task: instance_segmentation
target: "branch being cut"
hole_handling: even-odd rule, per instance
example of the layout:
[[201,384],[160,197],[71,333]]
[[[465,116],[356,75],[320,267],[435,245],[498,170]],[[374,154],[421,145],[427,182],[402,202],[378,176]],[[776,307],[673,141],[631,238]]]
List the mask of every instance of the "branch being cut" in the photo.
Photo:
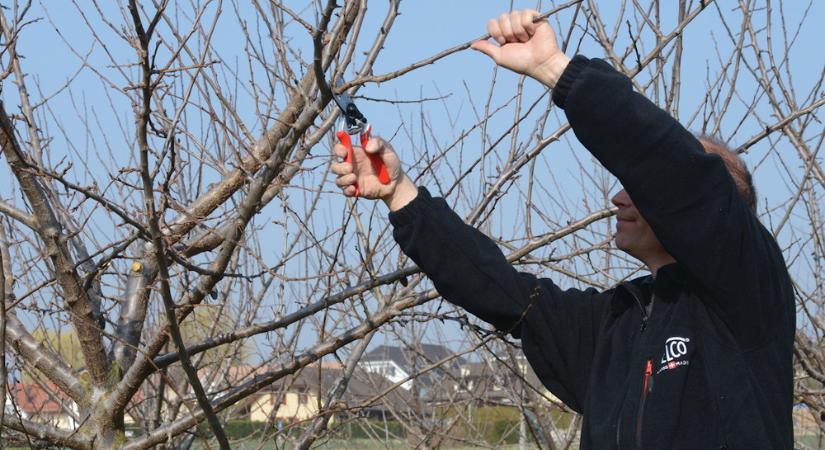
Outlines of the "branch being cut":
[[[434,63],[448,56],[461,51],[469,49],[473,42],[489,39],[492,36],[488,33],[479,37],[444,50],[433,56],[414,63],[402,69],[381,75],[369,75],[363,74],[362,76],[345,83],[338,89],[346,90],[356,85],[361,85],[367,83],[379,83],[393,79],[420,68]],[[580,4],[584,0],[572,0],[556,7],[536,17],[533,21],[545,20],[549,17],[561,11]]]

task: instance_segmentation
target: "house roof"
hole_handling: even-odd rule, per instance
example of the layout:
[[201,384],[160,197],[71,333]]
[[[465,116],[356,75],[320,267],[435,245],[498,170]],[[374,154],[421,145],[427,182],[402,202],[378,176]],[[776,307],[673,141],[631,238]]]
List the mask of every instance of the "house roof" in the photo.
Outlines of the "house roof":
[[[341,401],[349,406],[357,406],[369,401],[393,386],[391,381],[377,373],[370,373],[360,369],[356,369],[353,374],[343,395]],[[344,369],[326,369],[321,371],[320,385],[317,369],[313,370],[302,370],[295,384],[310,391],[326,393],[334,387],[344,373]],[[378,402],[389,402],[397,407],[409,402],[409,394],[403,389],[397,388],[391,390],[386,397],[377,399]]]
[[[392,382],[379,374],[367,372],[361,369],[356,369],[349,381],[346,389],[339,402],[349,408],[355,407],[368,409],[381,408],[389,406],[399,409],[406,409],[410,403],[410,394],[403,389],[392,389],[385,395],[379,396],[394,386]],[[293,393],[307,393],[315,395],[320,394],[322,398],[333,389],[345,371],[340,365],[336,367],[311,365],[293,375],[290,375],[276,381],[271,385],[252,396],[246,401],[252,401],[256,397],[263,395],[280,394],[288,392]],[[266,372],[265,368],[251,371],[243,367],[238,367],[233,372],[245,372],[251,375]]]
[[[392,361],[409,374],[413,372],[413,367],[424,368],[445,358],[455,353],[443,345],[425,344],[419,344],[414,346],[401,347],[397,346],[381,345],[375,348],[365,355],[360,361],[365,362]],[[449,362],[450,367],[464,363],[464,359],[459,357]]]
[[64,411],[64,406],[70,403],[71,399],[52,383],[48,382],[42,384],[30,382],[31,383],[16,383],[10,386],[11,397],[19,409],[26,414],[51,413],[58,413]]
[[[214,385],[233,386],[242,383],[257,375],[262,375],[279,368],[279,366],[272,364],[237,364],[227,367],[221,366],[216,369],[212,366],[206,366],[198,369],[198,376],[205,385],[207,380]],[[319,364],[317,363],[310,364],[303,369],[303,371],[311,370],[320,367],[325,370],[330,369],[339,369],[343,366],[336,361],[325,361]],[[278,383],[282,382],[281,380],[291,380],[293,376],[287,376],[282,379],[275,382]]]
[[507,393],[523,383],[529,384],[533,389],[544,390],[543,385],[536,374],[523,357],[517,357],[515,366],[498,361],[489,362],[473,362],[462,365],[459,371],[461,379],[451,382],[453,386],[452,390],[458,394],[453,396],[459,400],[479,400],[494,403],[509,403],[513,392]]

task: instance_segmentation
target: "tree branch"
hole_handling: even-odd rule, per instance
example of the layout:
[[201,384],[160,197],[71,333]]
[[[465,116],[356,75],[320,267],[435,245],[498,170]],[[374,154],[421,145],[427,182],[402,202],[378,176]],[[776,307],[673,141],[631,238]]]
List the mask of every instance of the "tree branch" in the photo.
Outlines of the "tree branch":
[[[292,360],[269,372],[256,376],[251,380],[232,389],[226,394],[214,402],[215,411],[220,411],[234,404],[265,387],[277,380],[289,375],[352,342],[363,338],[370,332],[389,322],[404,310],[423,304],[432,299],[438,297],[438,293],[434,289],[425,293],[399,300],[380,311],[359,325],[341,334],[332,337],[295,356]],[[163,426],[153,431],[145,437],[131,442],[124,446],[124,450],[142,450],[162,442],[168,435],[176,435],[190,428],[204,419],[202,412]]]
[[0,200],[0,212],[20,222],[30,228],[36,230],[37,226],[35,218],[30,214],[24,212],[16,208],[10,204],[4,201]]
[[27,169],[27,164],[14,136],[14,129],[1,101],[0,104],[0,145],[12,170],[19,182],[34,212],[37,224],[37,232],[46,247],[46,252],[53,265],[55,276],[62,290],[68,306],[68,310],[80,343],[87,369],[95,386],[105,386],[108,381],[109,362],[105,353],[97,317],[88,293],[84,288],[61,231],[61,227],[38,180]]
[[46,441],[51,444],[69,447],[75,449],[84,450],[92,448],[91,441],[82,435],[78,435],[73,431],[62,430],[51,426],[38,423],[27,420],[14,416],[8,416],[3,418],[2,425],[16,431],[22,433],[28,437],[32,437]]

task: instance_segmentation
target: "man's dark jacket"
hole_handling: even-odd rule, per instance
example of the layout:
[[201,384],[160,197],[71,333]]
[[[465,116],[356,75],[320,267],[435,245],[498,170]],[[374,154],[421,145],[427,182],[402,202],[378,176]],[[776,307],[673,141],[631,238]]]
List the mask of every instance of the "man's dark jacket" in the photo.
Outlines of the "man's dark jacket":
[[[741,197],[720,156],[706,153],[699,141],[678,122],[632,89],[630,80],[600,60],[575,56],[552,92],[555,103],[564,110],[577,138],[606,168],[618,178],[666,250],[679,262],[660,268],[655,279],[645,276],[600,293],[596,290],[559,289],[552,281],[514,270],[491,240],[463,222],[442,199],[433,198],[423,187],[414,201],[390,215],[396,241],[431,279],[441,296],[522,340],[524,353],[546,387],[572,409],[584,414],[581,449],[791,449],[793,445],[792,416],[792,352],[795,324],[793,293],[783,257],[771,233],[762,226]],[[650,315],[644,308],[653,299]]]

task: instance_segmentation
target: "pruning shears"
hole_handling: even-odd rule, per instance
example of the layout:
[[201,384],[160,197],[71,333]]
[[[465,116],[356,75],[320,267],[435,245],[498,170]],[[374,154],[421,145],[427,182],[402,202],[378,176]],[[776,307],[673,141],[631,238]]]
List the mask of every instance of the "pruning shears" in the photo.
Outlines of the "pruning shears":
[[[333,95],[334,100],[337,105],[342,111],[342,115],[338,122],[336,136],[341,144],[346,148],[347,152],[345,159],[346,163],[354,164],[354,160],[352,140],[351,136],[359,135],[361,147],[365,148],[369,140],[371,131],[371,126],[363,114],[359,110],[347,92],[345,91],[338,95]],[[383,184],[389,184],[390,178],[387,169],[379,154],[365,152],[368,157],[379,180]],[[356,182],[355,187],[356,190],[355,195],[357,197],[360,193],[359,187]],[[339,77],[338,84],[339,86],[343,84],[343,80]]]

